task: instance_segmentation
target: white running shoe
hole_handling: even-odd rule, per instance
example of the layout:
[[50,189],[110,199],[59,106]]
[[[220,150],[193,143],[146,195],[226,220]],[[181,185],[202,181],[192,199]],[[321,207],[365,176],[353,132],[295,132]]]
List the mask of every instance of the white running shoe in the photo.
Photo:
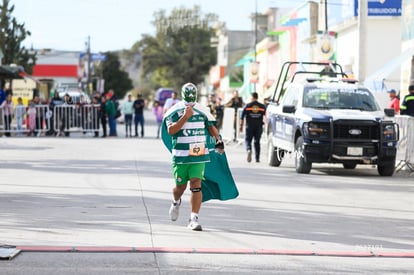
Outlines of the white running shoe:
[[169,215],[172,221],[176,221],[178,218],[179,214],[179,210],[181,203],[181,197],[178,203],[176,203],[172,202],[171,205],[169,212]]
[[202,227],[198,222],[198,217],[193,218],[195,219],[190,219],[189,221],[188,228],[195,231],[202,231]]

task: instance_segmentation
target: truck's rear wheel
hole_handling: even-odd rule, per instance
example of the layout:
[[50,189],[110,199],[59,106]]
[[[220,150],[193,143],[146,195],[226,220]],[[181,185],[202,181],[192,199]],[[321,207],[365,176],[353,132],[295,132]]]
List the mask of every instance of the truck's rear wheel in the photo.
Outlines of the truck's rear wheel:
[[278,167],[281,165],[282,159],[284,155],[284,152],[279,150],[277,147],[273,146],[272,138],[271,133],[268,138],[268,162],[269,166],[273,166]]
[[306,156],[304,150],[304,141],[302,136],[297,139],[297,140],[295,144],[295,155],[296,153],[295,160],[295,165],[297,173],[301,173],[306,174],[310,173],[310,171],[312,167],[312,163],[306,160]]

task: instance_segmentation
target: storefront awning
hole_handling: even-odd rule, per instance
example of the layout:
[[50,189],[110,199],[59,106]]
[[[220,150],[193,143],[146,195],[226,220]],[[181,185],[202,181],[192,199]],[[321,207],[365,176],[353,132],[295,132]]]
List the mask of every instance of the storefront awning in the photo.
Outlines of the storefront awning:
[[17,66],[4,65],[0,66],[0,79],[22,79],[24,74],[24,72],[22,68],[18,66]]
[[269,36],[277,36],[282,34],[289,30],[289,28],[279,28],[277,29],[272,31],[268,31],[266,34]]
[[246,63],[250,63],[250,62],[254,61],[254,51],[251,51],[246,54],[240,59],[237,62],[234,66],[237,67],[242,66]]
[[297,26],[302,22],[307,21],[307,18],[290,18],[290,19],[282,23],[282,26],[286,27],[290,27]]

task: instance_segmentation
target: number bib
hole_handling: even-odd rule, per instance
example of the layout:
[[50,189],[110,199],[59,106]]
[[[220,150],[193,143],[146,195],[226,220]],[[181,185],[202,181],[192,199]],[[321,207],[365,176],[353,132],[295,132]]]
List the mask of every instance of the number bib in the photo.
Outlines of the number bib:
[[190,146],[189,150],[189,155],[192,156],[197,156],[204,155],[205,153],[205,144],[203,143],[192,143],[188,145]]

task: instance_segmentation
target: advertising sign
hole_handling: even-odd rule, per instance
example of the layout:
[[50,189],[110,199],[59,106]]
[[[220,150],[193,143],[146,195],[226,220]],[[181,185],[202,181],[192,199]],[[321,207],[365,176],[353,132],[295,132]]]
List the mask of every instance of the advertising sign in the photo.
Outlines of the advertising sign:
[[13,100],[13,101],[16,106],[17,102],[17,98],[20,97],[22,98],[23,102],[24,105],[27,106],[29,101],[33,98],[33,91],[36,87],[36,83],[34,80],[28,79],[20,80],[22,79],[14,79],[16,80],[12,80]]
[[[329,28],[341,23],[353,17],[358,16],[359,12],[359,0],[340,0],[335,4],[328,4],[328,24]],[[362,0],[361,2],[368,5],[368,17],[394,16],[402,16],[402,0]]]
[[[91,61],[106,61],[106,55],[99,53],[93,53],[89,54],[91,55]],[[79,53],[81,54],[79,55],[81,59],[87,57],[87,53],[81,52],[83,53]]]
[[[368,16],[401,16],[402,12],[402,0],[368,0]],[[358,0],[355,0],[355,14],[358,15]]]
[[317,37],[317,47],[320,61],[327,61],[331,60],[336,61],[336,43],[337,33],[335,32],[320,32],[319,30]]

